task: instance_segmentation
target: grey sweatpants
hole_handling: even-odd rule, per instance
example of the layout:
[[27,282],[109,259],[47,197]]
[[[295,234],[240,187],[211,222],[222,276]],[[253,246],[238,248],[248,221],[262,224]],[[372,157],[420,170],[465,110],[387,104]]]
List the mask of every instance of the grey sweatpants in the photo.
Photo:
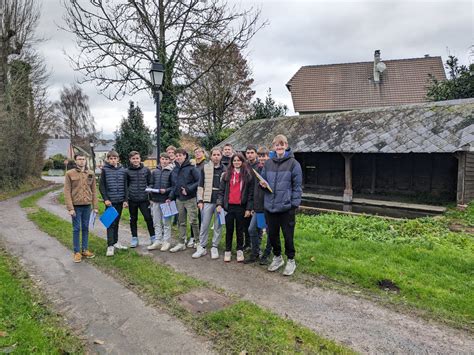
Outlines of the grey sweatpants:
[[[215,213],[216,207],[216,203],[204,203],[203,209],[201,211],[201,225],[199,237],[199,242],[202,247],[205,248],[207,247],[209,232],[209,228],[212,218]],[[222,225],[220,225],[217,216],[215,216],[214,221],[214,229],[213,233],[212,246],[217,248],[221,238]]]

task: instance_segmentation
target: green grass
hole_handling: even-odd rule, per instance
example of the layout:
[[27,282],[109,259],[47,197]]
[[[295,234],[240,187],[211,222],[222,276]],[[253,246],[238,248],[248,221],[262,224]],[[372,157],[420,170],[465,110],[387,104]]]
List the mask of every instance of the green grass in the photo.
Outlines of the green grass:
[[9,256],[4,249],[0,247],[0,333],[0,353],[6,353],[11,352],[20,354],[39,353],[57,354],[74,353],[84,353],[84,347],[80,340],[75,336],[69,330],[63,323],[60,316],[54,313],[47,304],[45,298],[33,285],[27,274],[13,257]]
[[[276,353],[296,352],[311,353],[325,352],[334,353],[353,353],[350,350],[318,336],[308,329],[288,320],[283,319],[268,311],[248,302],[238,301],[226,309],[203,316],[197,316],[190,313],[178,304],[177,296],[198,288],[212,288],[217,292],[221,292],[208,284],[185,275],[158,263],[148,256],[139,255],[135,250],[118,251],[113,258],[105,257],[106,242],[94,235],[90,235],[89,249],[97,253],[95,258],[88,261],[120,280],[146,298],[185,322],[189,325],[200,335],[212,340],[216,351],[228,353],[239,353],[243,350],[253,353],[271,352]],[[56,238],[67,247],[72,248],[71,224],[66,221],[43,209],[34,207],[38,199],[42,197],[45,193],[39,193],[22,201],[21,206],[29,208],[28,217],[43,231]]]
[[7,187],[3,186],[0,190],[0,201],[2,201],[14,197],[23,193],[51,185],[51,183],[47,181],[34,177],[29,178],[18,186],[13,186]]
[[[337,281],[374,292],[393,302],[414,307],[435,317],[457,326],[473,329],[474,315],[474,239],[468,235],[449,231],[444,220],[428,218],[400,221],[387,220],[375,217],[346,216],[335,214],[324,214],[317,216],[298,215],[295,242],[297,254],[298,271],[305,274],[324,276]],[[380,290],[377,283],[383,279],[391,281],[400,288],[399,293]]]

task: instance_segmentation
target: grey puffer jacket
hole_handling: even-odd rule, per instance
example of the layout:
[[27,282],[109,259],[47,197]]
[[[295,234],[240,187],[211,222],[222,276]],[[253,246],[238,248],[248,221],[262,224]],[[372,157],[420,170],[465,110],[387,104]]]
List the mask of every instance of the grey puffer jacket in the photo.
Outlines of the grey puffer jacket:
[[152,172],[151,185],[152,189],[165,189],[165,194],[155,193],[151,193],[151,200],[160,203],[164,203],[168,198],[169,194],[172,190],[171,177],[173,166],[169,165],[163,168],[159,166]]
[[278,158],[274,152],[270,155],[271,159],[267,160],[262,171],[261,175],[269,184],[274,193],[271,193],[265,190],[264,203],[265,210],[271,213],[276,213],[288,211],[297,208],[301,204],[302,186],[302,170],[299,162],[295,159],[293,154],[289,148],[282,158]]

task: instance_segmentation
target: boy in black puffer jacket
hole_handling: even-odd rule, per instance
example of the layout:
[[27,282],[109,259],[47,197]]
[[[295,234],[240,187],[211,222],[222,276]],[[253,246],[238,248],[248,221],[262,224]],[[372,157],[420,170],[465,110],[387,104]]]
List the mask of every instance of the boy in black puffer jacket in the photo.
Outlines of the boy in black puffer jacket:
[[117,152],[112,150],[107,153],[107,161],[102,169],[99,185],[99,189],[104,202],[107,207],[113,206],[118,211],[118,216],[112,224],[107,229],[107,244],[108,246],[106,256],[114,256],[114,249],[128,249],[118,242],[118,231],[122,208],[128,208],[128,192],[126,180],[126,171],[119,163],[119,156]]
[[138,246],[139,242],[137,230],[138,210],[142,213],[146,223],[150,238],[150,245],[155,241],[155,234],[152,217],[150,211],[150,205],[147,192],[145,190],[151,181],[151,173],[149,169],[143,165],[139,152],[135,151],[131,151],[129,154],[130,167],[126,171],[128,194],[128,199],[130,215],[130,226],[132,237],[130,246],[134,248]]
[[173,167],[170,163],[169,155],[166,153],[161,153],[160,158],[160,164],[152,173],[151,184],[151,188],[155,190],[159,190],[159,192],[152,192],[151,197],[151,210],[153,218],[156,239],[154,243],[147,247],[148,250],[155,250],[160,248],[161,251],[168,251],[170,247],[171,229],[171,223],[172,217],[167,218],[163,218],[162,210],[160,206],[168,201],[169,201],[169,195],[172,189],[171,176]]

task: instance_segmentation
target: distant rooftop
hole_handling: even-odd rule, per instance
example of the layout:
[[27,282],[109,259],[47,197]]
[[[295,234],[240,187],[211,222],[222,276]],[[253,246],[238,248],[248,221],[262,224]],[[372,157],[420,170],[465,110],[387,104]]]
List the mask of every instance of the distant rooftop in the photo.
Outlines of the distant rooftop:
[[427,102],[427,87],[429,83],[429,74],[433,75],[438,80],[444,80],[446,77],[441,57],[433,57],[428,56],[421,58],[402,59],[392,60],[381,60],[387,67],[381,74],[379,83],[374,83],[374,61],[362,62],[304,66],[300,68],[287,84],[288,89],[291,93],[295,112],[306,113],[332,112],[365,108]]

